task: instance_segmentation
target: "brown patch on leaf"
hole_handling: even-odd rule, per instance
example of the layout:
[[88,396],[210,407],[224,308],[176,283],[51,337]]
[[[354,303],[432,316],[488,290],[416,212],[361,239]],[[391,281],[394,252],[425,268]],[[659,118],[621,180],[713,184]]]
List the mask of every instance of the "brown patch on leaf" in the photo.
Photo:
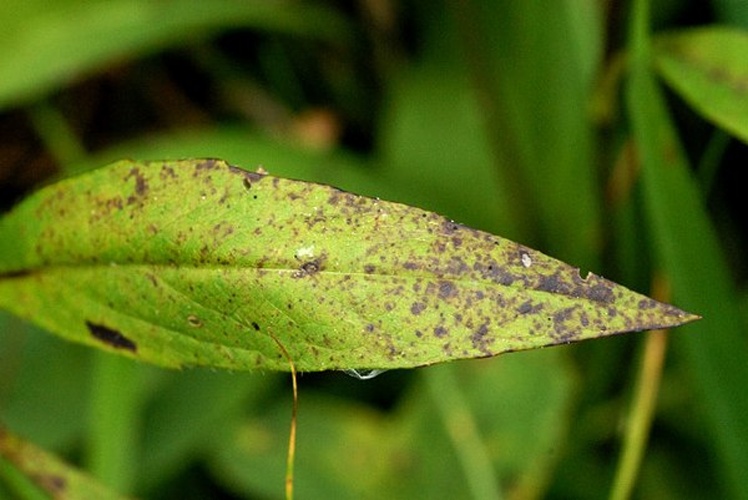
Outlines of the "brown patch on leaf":
[[415,302],[411,305],[410,312],[414,315],[419,315],[422,311],[426,309],[427,305],[422,302]]
[[300,278],[313,275],[319,272],[321,269],[320,261],[317,259],[312,260],[304,262],[297,271],[293,273],[293,278]]
[[134,352],[137,351],[137,347],[136,343],[126,337],[118,331],[105,326],[86,321],[86,325],[91,335],[95,338],[115,348],[129,350]]

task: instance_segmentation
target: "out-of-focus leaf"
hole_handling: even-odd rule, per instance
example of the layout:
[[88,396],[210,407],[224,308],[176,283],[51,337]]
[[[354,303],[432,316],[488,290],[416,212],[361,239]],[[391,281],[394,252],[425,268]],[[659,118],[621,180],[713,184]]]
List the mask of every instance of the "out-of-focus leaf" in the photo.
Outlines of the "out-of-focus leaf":
[[[86,394],[91,378],[90,361],[90,351],[81,346],[62,341],[57,337],[42,334],[42,330],[19,320],[4,323],[5,328],[0,331],[0,361],[4,388],[0,402],[0,421],[18,434],[32,438],[41,447],[58,449],[68,447],[81,435],[86,423],[81,417],[81,409],[86,403]],[[10,341],[16,337],[20,345],[12,348]]]
[[42,449],[15,436],[0,427],[0,460],[8,463],[15,469],[30,479],[38,490],[55,499],[80,499],[84,498],[111,499],[124,498],[107,489],[89,477]]
[[684,356],[710,426],[711,436],[721,459],[719,470],[724,474],[724,483],[735,498],[748,498],[748,484],[744,479],[744,472],[748,466],[745,450],[748,446],[748,428],[745,424],[745,417],[748,413],[748,393],[743,389],[748,382],[748,366],[745,362],[747,353],[744,329],[730,275],[713,228],[701,202],[702,198],[688,168],[684,153],[668,117],[664,102],[653,76],[646,67],[634,66],[627,88],[627,106],[641,163],[646,212],[650,223],[656,255],[672,286],[674,299],[705,316],[705,322],[685,328],[672,343]]
[[259,399],[275,386],[278,378],[244,373],[210,372],[206,370],[195,369],[176,374],[170,373],[169,382],[160,388],[158,396],[144,412],[143,445],[137,489],[146,497],[148,491],[156,485],[164,482],[195,458],[218,434],[222,434],[238,417],[244,408],[260,406]]
[[748,143],[748,31],[726,27],[708,27],[659,36],[654,45],[654,61],[659,72],[668,84],[705,117],[742,140]]
[[146,0],[69,0],[50,2],[39,0],[4,0],[0,5],[0,22],[3,26],[0,41],[0,109],[30,99],[117,60],[136,57],[187,41],[203,39],[219,31],[239,27],[250,27],[339,40],[347,36],[347,28],[342,19],[329,9],[304,3],[262,0],[258,1],[219,0],[207,3],[197,0],[154,2]]
[[674,326],[697,317],[654,301],[592,274],[583,279],[577,269],[521,245],[455,223],[435,214],[403,205],[354,195],[331,187],[243,171],[218,160],[187,160],[179,162],[120,163],[41,189],[0,221],[0,305],[67,338],[164,366],[205,365],[237,369],[289,369],[282,345],[300,370],[413,367],[457,359],[493,356],[504,352],[582,340],[629,331]]

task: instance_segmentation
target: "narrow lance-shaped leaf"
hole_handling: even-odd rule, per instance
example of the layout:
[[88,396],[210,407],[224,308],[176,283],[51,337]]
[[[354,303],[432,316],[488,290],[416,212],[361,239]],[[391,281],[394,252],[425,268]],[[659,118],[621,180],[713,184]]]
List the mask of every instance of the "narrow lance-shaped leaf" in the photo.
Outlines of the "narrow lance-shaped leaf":
[[412,367],[457,359],[493,356],[505,352],[571,342],[623,332],[671,326],[694,320],[695,316],[642,296],[591,273],[584,279],[575,268],[516,243],[453,222],[438,215],[404,205],[358,196],[332,187],[248,172],[213,159],[142,163],[126,161],[46,187],[24,201],[0,222],[0,305],[64,337],[165,366],[205,365],[237,369],[289,369],[278,343],[283,345],[299,370]]

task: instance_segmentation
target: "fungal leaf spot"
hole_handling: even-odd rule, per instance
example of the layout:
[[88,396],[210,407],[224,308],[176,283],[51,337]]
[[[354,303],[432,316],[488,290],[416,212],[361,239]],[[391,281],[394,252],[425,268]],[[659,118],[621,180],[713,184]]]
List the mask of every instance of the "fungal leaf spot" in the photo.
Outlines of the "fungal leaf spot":
[[95,338],[117,349],[123,349],[135,352],[137,349],[136,343],[126,337],[120,332],[105,326],[86,321],[86,325],[91,335]]

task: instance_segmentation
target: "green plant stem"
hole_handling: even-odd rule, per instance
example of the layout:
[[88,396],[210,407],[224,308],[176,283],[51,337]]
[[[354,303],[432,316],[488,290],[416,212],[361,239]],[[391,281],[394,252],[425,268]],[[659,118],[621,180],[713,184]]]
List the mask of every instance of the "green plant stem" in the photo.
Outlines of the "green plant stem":
[[629,32],[628,48],[631,56],[630,62],[633,71],[643,70],[649,66],[651,50],[651,42],[649,30],[650,20],[650,0],[633,0]]
[[494,469],[488,452],[482,440],[467,401],[462,395],[455,373],[454,365],[444,365],[439,367],[435,367],[425,372],[425,378],[435,404],[456,452],[473,498],[480,499],[501,499],[502,495]]
[[132,360],[107,353],[95,352],[90,404],[87,465],[92,474],[110,487],[122,493],[133,490],[137,463],[137,445],[139,434],[138,416],[140,408],[139,373],[138,366]]
[[610,500],[625,500],[631,496],[646,448],[656,403],[667,346],[667,330],[657,330],[648,333],[645,341],[642,361],[630,412],[627,419],[622,452],[610,496]]

